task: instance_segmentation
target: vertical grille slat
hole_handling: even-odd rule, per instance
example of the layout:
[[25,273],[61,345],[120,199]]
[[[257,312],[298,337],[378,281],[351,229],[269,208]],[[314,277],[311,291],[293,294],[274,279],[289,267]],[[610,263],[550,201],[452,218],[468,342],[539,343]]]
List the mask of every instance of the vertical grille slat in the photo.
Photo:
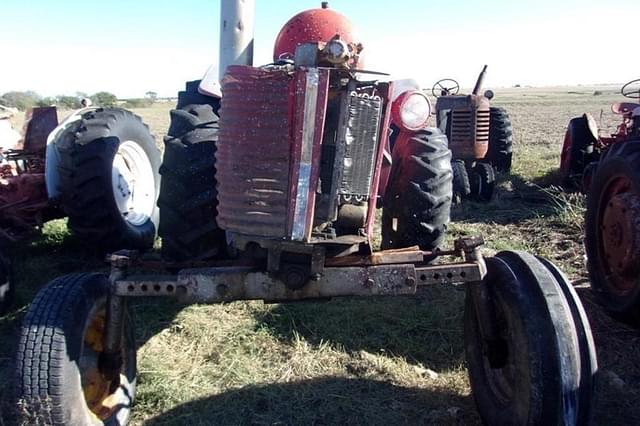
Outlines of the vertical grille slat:
[[339,191],[340,195],[352,195],[368,197],[373,177],[375,156],[379,137],[379,131],[382,112],[382,102],[379,98],[365,97],[353,93],[349,95],[348,106],[348,114],[347,127],[344,140],[345,147]]

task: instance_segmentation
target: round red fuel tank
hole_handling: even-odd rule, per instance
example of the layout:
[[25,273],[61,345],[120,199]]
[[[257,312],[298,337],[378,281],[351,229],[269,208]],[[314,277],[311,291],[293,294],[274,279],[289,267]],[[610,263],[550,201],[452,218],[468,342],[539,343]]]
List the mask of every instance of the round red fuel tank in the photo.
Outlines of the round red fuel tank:
[[[318,8],[304,11],[296,15],[287,22],[280,31],[276,39],[274,50],[274,62],[281,58],[293,58],[297,46],[304,43],[315,42],[327,42],[337,34],[340,34],[340,39],[348,43],[357,43],[352,24],[345,16],[333,10],[326,8]],[[359,60],[359,67],[362,68],[362,60]]]

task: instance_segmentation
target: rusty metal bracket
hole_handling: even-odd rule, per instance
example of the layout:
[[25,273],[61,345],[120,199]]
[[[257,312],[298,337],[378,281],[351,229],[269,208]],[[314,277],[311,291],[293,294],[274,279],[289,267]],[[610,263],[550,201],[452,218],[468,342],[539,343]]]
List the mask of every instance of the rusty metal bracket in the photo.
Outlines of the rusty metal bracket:
[[415,269],[413,265],[395,265],[389,266],[326,268],[318,279],[310,281],[299,289],[288,288],[285,284],[266,273],[245,268],[230,268],[223,272],[218,268],[210,270],[184,270],[178,276],[178,286],[185,289],[183,301],[218,302],[241,300],[290,301],[308,299],[347,296],[363,296],[413,294],[416,290]]
[[316,280],[311,280],[300,289],[290,289],[281,281],[266,272],[246,267],[229,267],[193,269],[180,271],[176,280],[155,280],[151,278],[136,279],[132,277],[115,283],[115,294],[122,296],[174,296],[184,303],[212,303],[242,300],[290,301],[345,296],[364,296],[414,294],[416,290],[416,273],[413,264],[401,265],[361,267],[324,268],[322,275]]
[[386,296],[415,294],[419,286],[441,284],[457,284],[481,281],[483,275],[481,266],[476,262],[417,267],[412,264],[401,264],[334,267],[324,267],[322,274],[299,288],[290,288],[276,276],[265,271],[250,267],[223,267],[188,269],[180,271],[177,277],[137,277],[133,276],[115,282],[114,294],[121,296],[139,297],[144,296],[166,296],[175,297],[185,303],[215,303],[242,300],[262,300],[270,302],[282,302],[299,300],[348,296]]
[[482,281],[483,277],[482,267],[477,263],[458,263],[439,265],[428,266],[416,268],[416,272],[418,279],[418,285],[421,286],[439,284],[460,284],[477,282]]
[[138,255],[136,251],[127,251],[123,250],[106,256],[111,265],[111,270],[109,278],[110,284],[110,291],[107,296],[107,300],[105,326],[103,337],[103,351],[100,353],[98,363],[100,372],[107,381],[114,383],[119,383],[120,377],[120,373],[123,362],[122,351],[122,340],[124,325],[124,318],[126,307],[126,299],[116,293],[115,288],[117,282],[126,278],[130,265],[136,260]]

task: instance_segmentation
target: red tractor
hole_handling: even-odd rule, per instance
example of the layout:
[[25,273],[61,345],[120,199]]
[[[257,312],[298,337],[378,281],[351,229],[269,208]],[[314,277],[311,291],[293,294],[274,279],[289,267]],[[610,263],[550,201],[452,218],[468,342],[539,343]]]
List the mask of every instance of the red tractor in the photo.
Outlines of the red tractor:
[[460,86],[455,79],[441,79],[432,86],[432,95],[437,98],[436,105],[437,125],[447,136],[452,154],[453,184],[454,200],[459,201],[468,198],[478,201],[490,201],[493,196],[496,176],[496,172],[507,172],[511,171],[513,135],[512,126],[509,116],[503,107],[490,107],[490,101],[494,96],[492,91],[488,90],[480,94],[486,73],[487,66],[485,65],[478,78],[471,95],[459,95]]
[[[622,122],[618,127],[617,132],[609,137],[600,137],[594,120],[588,114],[570,121],[563,150],[562,169],[565,177],[578,180],[582,177],[587,194],[586,230],[585,243],[591,284],[595,294],[603,306],[616,316],[635,325],[640,325],[640,103],[625,102],[612,105],[612,111],[622,116]],[[640,100],[640,80],[634,80],[622,86],[622,94],[626,97]]]
[[0,119],[0,216],[0,311],[8,307],[12,290],[9,264],[11,248],[15,242],[28,238],[40,229],[44,223],[52,219],[68,217],[68,226],[72,232],[94,250],[110,250],[123,247],[140,249],[151,248],[155,239],[158,216],[156,204],[160,181],[158,171],[161,159],[153,137],[140,118],[120,108],[84,108],[75,112],[59,125],[55,106],[31,109],[27,114],[23,136],[12,130],[8,118]]
[[[597,163],[607,149],[619,142],[625,142],[640,135],[640,111],[638,102],[620,102],[612,105],[611,109],[613,113],[621,116],[622,120],[613,134],[605,136],[601,135],[597,122],[591,114],[586,113],[582,116],[571,119],[567,127],[561,154],[560,169],[560,175],[565,186],[582,188],[586,193],[589,189]],[[625,97],[638,100],[640,87],[640,79],[627,82],[621,89],[621,94]]]
[[[419,89],[397,91],[403,85],[362,68],[363,43],[354,37],[348,19],[327,7],[304,11],[287,21],[276,40],[273,63],[258,67],[239,63],[253,41],[226,47],[226,31],[244,40],[237,30],[250,32],[250,2],[222,1],[222,50],[238,54],[221,60],[221,98],[211,76],[187,84],[172,115],[162,168],[160,232],[164,262],[139,259],[133,251],[120,251],[109,256],[112,274],[75,274],[54,280],[38,293],[23,322],[17,358],[19,403],[27,421],[33,417],[52,424],[126,424],[136,391],[136,347],[126,306],[129,299],[143,297],[172,297],[183,303],[217,303],[244,300],[262,300],[273,303],[351,296],[415,296],[425,286],[456,284],[466,286],[465,343],[472,387],[481,416],[489,424],[579,424],[589,419],[596,362],[588,321],[567,279],[552,263],[523,252],[504,251],[489,259],[481,256],[481,238],[459,239],[450,250],[440,250],[451,203],[451,156],[444,133],[426,126],[430,114],[429,101]],[[382,208],[382,251],[374,251],[373,228],[377,208]],[[399,129],[392,152],[389,141],[391,122]],[[157,267],[175,271],[159,277]],[[129,274],[134,266],[142,275]]]

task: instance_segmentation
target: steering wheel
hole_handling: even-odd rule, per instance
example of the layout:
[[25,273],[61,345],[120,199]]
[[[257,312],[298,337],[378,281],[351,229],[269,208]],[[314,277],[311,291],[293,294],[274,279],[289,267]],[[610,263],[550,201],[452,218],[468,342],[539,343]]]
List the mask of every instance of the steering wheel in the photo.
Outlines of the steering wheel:
[[457,81],[452,79],[446,78],[447,79],[442,79],[436,82],[432,88],[432,95],[436,98],[443,96],[454,95],[459,92],[460,87]]
[[621,94],[628,98],[636,99],[640,99],[640,79],[636,79],[629,82],[624,85],[621,89]]

